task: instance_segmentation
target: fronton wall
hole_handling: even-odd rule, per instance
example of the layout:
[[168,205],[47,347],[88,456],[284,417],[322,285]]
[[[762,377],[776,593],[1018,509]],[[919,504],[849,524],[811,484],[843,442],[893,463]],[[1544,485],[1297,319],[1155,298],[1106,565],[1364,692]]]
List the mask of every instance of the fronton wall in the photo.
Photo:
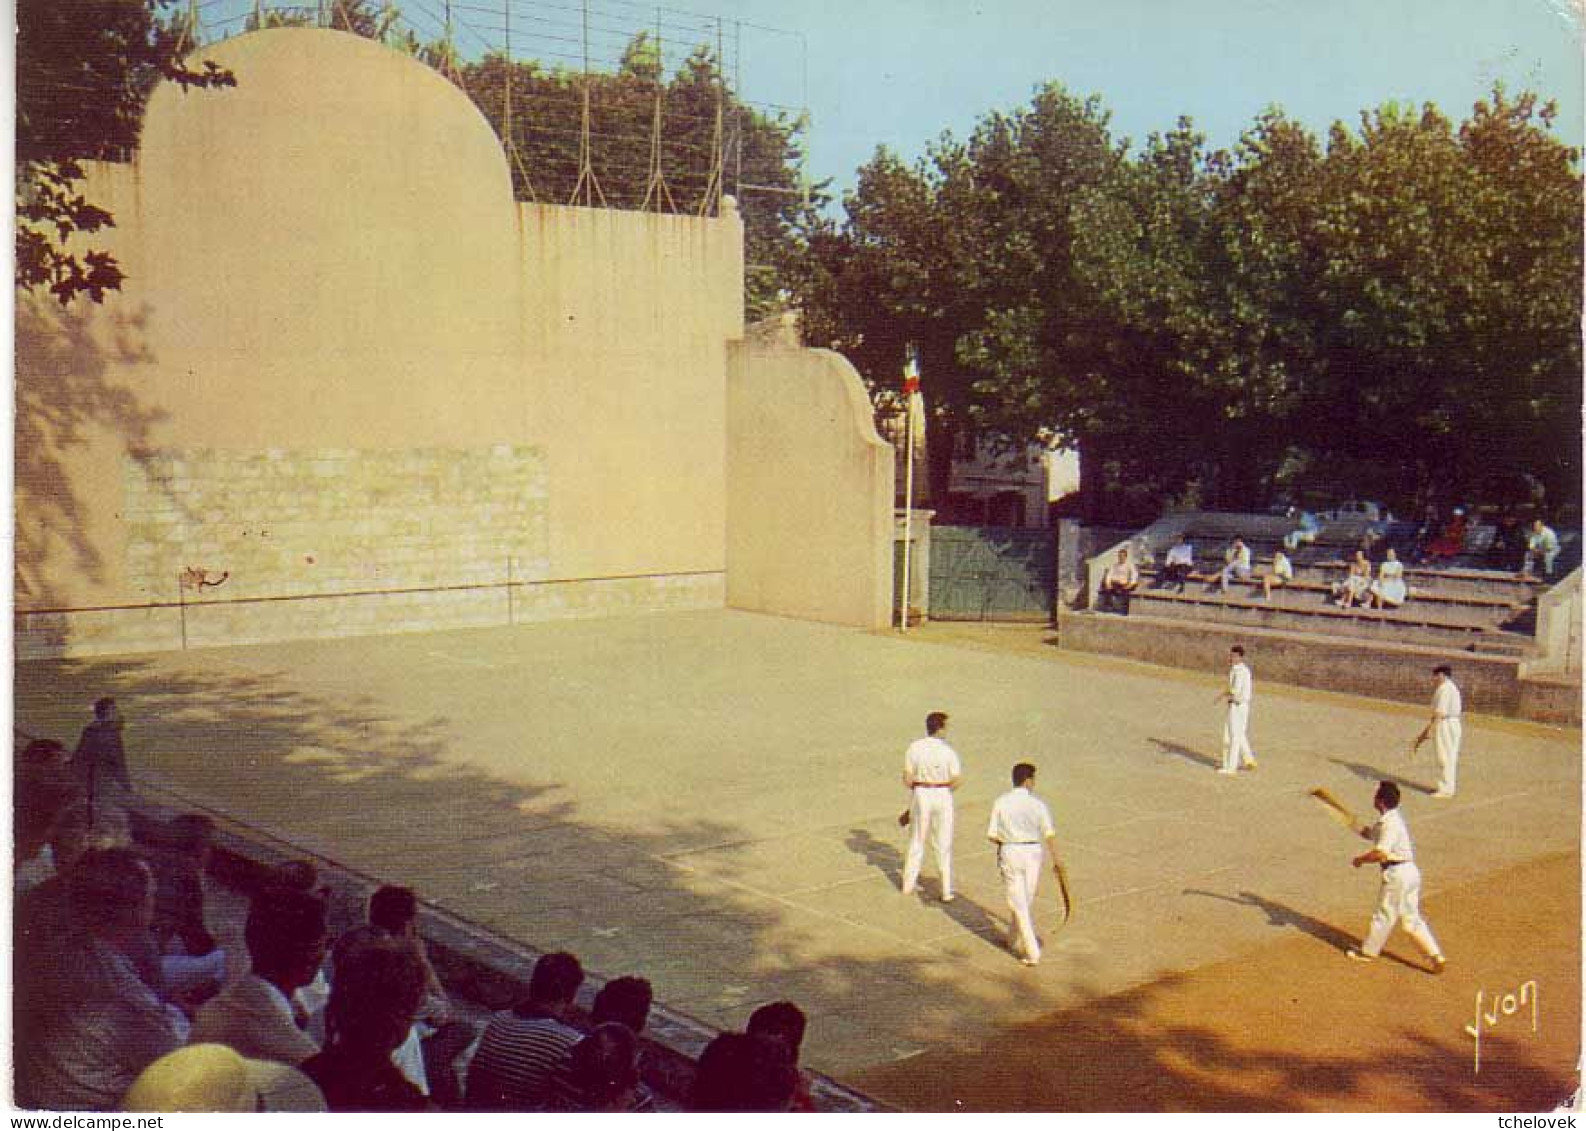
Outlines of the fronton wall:
[[728,404],[728,604],[734,608],[880,630],[891,622],[893,527],[893,449],[875,431],[872,409],[859,376],[848,361],[834,352],[746,341],[732,346]]
[[495,134],[466,96],[423,65],[368,40],[320,29],[281,29],[245,35],[204,51],[238,77],[233,90],[155,92],[136,164],[91,167],[87,195],[113,212],[117,225],[92,241],[117,255],[128,281],[103,304],[17,300],[16,625],[19,658],[491,624],[557,617],[720,606],[725,602],[727,347],[741,336],[742,225],[729,205],[719,220],[517,204]]

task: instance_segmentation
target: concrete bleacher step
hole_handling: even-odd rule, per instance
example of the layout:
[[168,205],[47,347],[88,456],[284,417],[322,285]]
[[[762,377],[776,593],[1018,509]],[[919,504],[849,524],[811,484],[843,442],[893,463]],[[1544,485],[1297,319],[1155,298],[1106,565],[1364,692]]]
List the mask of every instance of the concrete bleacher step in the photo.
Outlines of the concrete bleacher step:
[[[1407,567],[1404,578],[1412,591],[1446,597],[1484,598],[1522,605],[1532,602],[1538,594],[1548,588],[1548,582],[1537,580],[1523,580],[1513,573],[1489,570],[1449,569],[1429,569],[1418,567]],[[1309,570],[1318,578],[1333,581],[1340,579],[1348,569],[1344,561],[1312,562],[1296,572],[1298,576]]]
[[[1480,596],[1454,596],[1412,589],[1410,598],[1404,605],[1381,612],[1356,608],[1355,612],[1367,612],[1394,620],[1415,621],[1427,620],[1489,629],[1528,632],[1534,622],[1534,607],[1500,598]],[[1294,582],[1273,589],[1270,607],[1309,612],[1332,609],[1354,615],[1350,610],[1337,610],[1331,582],[1321,579],[1327,575],[1299,569]],[[1226,599],[1252,601],[1267,605],[1259,580],[1231,581]],[[1186,596],[1222,599],[1215,584],[1204,581],[1189,581],[1185,590]],[[1148,579],[1148,592],[1178,593],[1176,586],[1163,587],[1155,570],[1141,571]]]
[[1458,648],[1498,655],[1525,655],[1531,646],[1530,637],[1501,630],[1490,624],[1461,622],[1444,617],[1430,617],[1405,609],[1386,612],[1343,610],[1328,606],[1305,608],[1238,598],[1144,590],[1134,595],[1130,611],[1154,617],[1251,626],[1290,632]]

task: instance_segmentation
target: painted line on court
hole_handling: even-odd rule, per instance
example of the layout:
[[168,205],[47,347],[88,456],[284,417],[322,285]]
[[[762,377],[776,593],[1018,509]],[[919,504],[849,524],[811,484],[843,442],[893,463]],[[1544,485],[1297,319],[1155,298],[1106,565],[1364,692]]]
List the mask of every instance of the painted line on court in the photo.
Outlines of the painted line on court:
[[767,891],[748,884],[713,875],[691,867],[685,863],[652,854],[654,860],[672,865],[723,885],[791,909],[804,912],[892,942],[936,958],[942,957],[940,952],[916,941],[883,929],[814,907],[806,903],[796,902],[785,895]]
[[430,657],[448,661],[464,666],[495,671],[500,669],[500,665],[480,660],[464,657],[460,657],[438,651],[430,651],[426,654]]

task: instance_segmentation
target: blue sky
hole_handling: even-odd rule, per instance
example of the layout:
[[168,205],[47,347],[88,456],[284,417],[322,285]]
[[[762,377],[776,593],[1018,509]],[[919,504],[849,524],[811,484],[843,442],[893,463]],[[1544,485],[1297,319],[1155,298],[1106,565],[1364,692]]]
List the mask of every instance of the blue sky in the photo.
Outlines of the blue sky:
[[852,187],[854,171],[881,142],[912,159],[945,128],[963,137],[987,110],[1024,105],[1036,84],[1056,79],[1078,94],[1098,93],[1113,113],[1114,133],[1140,141],[1187,113],[1215,146],[1230,145],[1261,110],[1274,103],[1321,134],[1336,119],[1355,126],[1360,110],[1389,101],[1434,102],[1458,122],[1498,78],[1512,90],[1530,88],[1559,103],[1558,135],[1579,146],[1583,134],[1581,19],[1571,0],[989,0],[977,3],[942,0],[721,0],[694,9],[801,33],[807,48],[807,81],[800,71],[800,40],[749,29],[742,32],[742,90],[751,101],[808,103],[814,120],[808,149],[813,178],[832,177],[837,189]]

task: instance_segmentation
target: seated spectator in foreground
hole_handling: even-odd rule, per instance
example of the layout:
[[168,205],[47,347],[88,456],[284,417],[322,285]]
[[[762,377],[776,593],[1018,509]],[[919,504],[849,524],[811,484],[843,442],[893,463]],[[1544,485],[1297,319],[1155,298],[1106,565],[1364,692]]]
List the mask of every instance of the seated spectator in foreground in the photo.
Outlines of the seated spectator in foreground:
[[1357,602],[1364,604],[1372,583],[1372,569],[1369,561],[1363,551],[1357,550],[1344,578],[1335,588],[1338,606],[1345,609],[1353,607]]
[[172,818],[162,843],[144,849],[157,881],[154,932],[170,952],[204,956],[215,949],[215,941],[205,924],[203,874],[207,867],[213,835],[213,822],[203,814],[189,813]]
[[424,997],[424,970],[411,949],[390,938],[369,938],[355,945],[341,956],[326,1009],[326,1048],[300,1067],[319,1087],[331,1112],[421,1112],[433,1110],[428,1100],[392,1063],[392,1054],[407,1037]]
[[387,885],[377,890],[369,900],[367,925],[351,929],[338,940],[332,952],[332,982],[336,963],[347,949],[370,937],[386,937],[412,950],[424,969],[426,992],[419,1016],[409,1037],[394,1055],[397,1066],[419,1090],[433,1097],[442,1107],[453,1108],[462,1102],[461,1085],[455,1070],[455,1059],[478,1035],[474,1024],[455,1019],[446,992],[432,966],[423,940],[418,931],[418,900],[410,888]]
[[[301,859],[286,862],[268,869],[258,882],[258,892],[291,891],[313,895],[329,906],[332,895],[330,887],[320,882],[317,865],[311,860]],[[318,1043],[323,1041],[323,1012],[331,991],[323,964],[310,983],[297,991],[294,1000],[294,1010],[308,1015],[310,1019],[308,1031]]]
[[317,1086],[301,1071],[277,1062],[247,1059],[223,1045],[194,1043],[166,1055],[144,1070],[121,1101],[122,1112],[185,1113],[326,1112],[325,1101]]
[[624,1024],[637,1036],[644,1030],[653,1000],[653,990],[649,980],[640,977],[626,976],[611,980],[596,994],[592,1010],[592,1022],[596,1025],[612,1022]]
[[1368,603],[1380,609],[1401,606],[1407,598],[1408,590],[1404,578],[1404,565],[1398,559],[1395,549],[1389,548],[1385,554],[1385,558],[1378,570],[1378,578],[1370,583]]
[[637,1037],[629,1027],[616,1021],[597,1026],[570,1051],[568,1068],[569,1088],[563,1107],[570,1111],[614,1113],[654,1111],[653,1095],[639,1083]]
[[[591,1020],[595,1029],[614,1024],[624,1027],[636,1038],[644,1029],[653,999],[653,990],[647,979],[627,975],[608,982],[596,995],[591,1012]],[[583,1086],[575,1078],[573,1062],[569,1061],[558,1071],[556,1107],[566,1110],[602,1110],[588,1106],[591,1101],[584,1093]],[[653,1097],[644,1084],[636,1082],[630,1108],[621,1110],[649,1111],[654,1109]],[[642,1054],[635,1043],[635,1072],[642,1070]]]
[[722,1033],[711,1041],[699,1058],[694,1080],[687,1098],[687,1110],[695,1112],[789,1112],[797,1092],[798,1074],[782,1040],[760,1034]]
[[1184,592],[1186,582],[1192,577],[1194,569],[1194,546],[1182,533],[1173,546],[1167,551],[1161,575],[1164,585],[1176,584],[1180,593]]
[[17,1026],[28,1038],[16,1042],[16,1094],[21,1105],[60,1111],[113,1110],[145,1067],[185,1043],[189,1026],[181,1013],[161,1000],[140,975],[131,954],[150,937],[154,883],[148,864],[130,848],[90,849],[66,873],[68,900],[75,928],[69,937],[38,941],[54,951],[53,979],[30,998],[27,1015]]
[[1235,580],[1245,581],[1251,577],[1252,565],[1250,549],[1239,538],[1235,538],[1225,553],[1225,566],[1218,576],[1219,591],[1226,594],[1230,581]]
[[1138,568],[1129,560],[1129,549],[1121,548],[1117,554],[1116,560],[1104,573],[1099,592],[1098,611],[1114,611],[1127,615],[1129,598],[1139,584]]
[[313,981],[325,956],[327,937],[327,911],[324,901],[308,893],[276,889],[263,892],[252,901],[245,925],[245,943],[251,959],[251,970],[198,1009],[192,1037],[195,1042],[212,1042],[227,1045],[245,1057],[298,1066],[321,1050],[302,1026],[307,1013],[294,1005],[296,992]]
[[[1540,519],[1535,519],[1527,539],[1525,556],[1522,563],[1521,576],[1533,576],[1550,577],[1561,548],[1557,534]],[[1538,576],[1533,570],[1537,565],[1541,565],[1541,572]]]
[[56,871],[56,862],[50,842],[51,830],[60,814],[82,797],[63,745],[55,740],[42,739],[29,742],[16,761],[14,771],[14,792],[15,846],[13,895],[18,896],[41,883]]
[[465,1107],[471,1111],[543,1111],[557,1100],[557,1076],[572,1049],[583,1037],[570,1023],[575,995],[585,976],[575,956],[559,951],[539,958],[532,975],[527,1000],[513,1009],[496,1013],[487,1025],[468,1071]]
[[[67,876],[74,865],[90,851],[114,848],[131,848],[130,825],[123,811],[102,805],[92,820],[85,799],[80,798],[58,814],[49,831],[49,847],[57,866],[46,878],[19,896],[14,906],[14,1014],[18,1031],[26,1031],[27,1018],[36,1001],[42,1005],[62,982],[61,964],[79,930],[71,905]],[[139,955],[139,975],[154,988],[158,983],[157,962],[150,969]],[[153,959],[152,937],[147,948],[148,958]]]
[[214,995],[226,980],[226,952],[218,947],[205,922],[203,875],[208,863],[214,823],[204,814],[183,814],[173,818],[161,843],[142,848],[156,875],[156,901],[153,931],[161,958],[162,973],[170,996],[192,1008]]
[[1263,598],[1270,602],[1273,588],[1280,587],[1293,581],[1294,577],[1294,569],[1292,563],[1283,550],[1276,550],[1274,554],[1271,569],[1262,574]]
[[807,1022],[805,1014],[792,1002],[783,1001],[768,1004],[757,1009],[750,1017],[746,1031],[750,1034],[764,1035],[782,1041],[787,1048],[792,1063],[797,1073],[797,1086],[790,1110],[798,1112],[811,1112],[815,1110],[811,1094],[811,1082],[808,1073],[797,1067]]

